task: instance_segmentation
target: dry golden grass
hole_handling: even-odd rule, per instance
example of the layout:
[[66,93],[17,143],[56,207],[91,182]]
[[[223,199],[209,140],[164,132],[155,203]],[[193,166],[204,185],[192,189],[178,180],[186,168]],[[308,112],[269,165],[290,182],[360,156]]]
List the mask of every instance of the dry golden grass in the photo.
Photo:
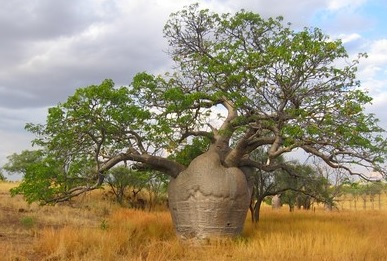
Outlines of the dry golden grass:
[[49,261],[76,260],[214,260],[387,260],[387,205],[380,210],[358,211],[343,211],[327,212],[321,209],[314,211],[297,211],[289,214],[287,207],[275,212],[270,207],[263,207],[260,224],[255,226],[247,219],[243,235],[235,239],[211,240],[205,245],[193,245],[179,241],[174,234],[169,211],[145,212],[121,208],[112,203],[100,200],[100,192],[97,191],[77,200],[76,207],[65,206],[55,207],[41,207],[34,205],[28,206],[20,197],[10,198],[7,191],[12,185],[3,182],[0,186],[0,254],[0,260],[45,260]]

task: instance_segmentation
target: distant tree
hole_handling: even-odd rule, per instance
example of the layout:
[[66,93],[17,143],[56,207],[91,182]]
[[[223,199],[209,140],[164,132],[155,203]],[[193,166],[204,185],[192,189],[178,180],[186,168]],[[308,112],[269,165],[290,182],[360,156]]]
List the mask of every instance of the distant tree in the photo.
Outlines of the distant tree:
[[345,194],[351,195],[352,199],[354,203],[354,208],[357,209],[357,203],[358,199],[363,192],[362,191],[358,182],[348,182],[344,185],[343,190]]
[[32,164],[36,163],[42,160],[43,156],[44,155],[42,150],[23,150],[20,154],[14,153],[11,155],[7,156],[7,162],[3,167],[4,170],[11,174],[20,174],[25,175],[26,172],[28,167]]
[[[269,196],[273,196],[283,192],[289,189],[290,184],[282,183],[281,185],[280,180],[281,176],[292,177],[282,169],[274,170],[276,171],[267,172],[260,169],[255,169],[251,176],[251,181],[253,184],[253,190],[250,208],[251,217],[253,222],[259,222],[261,205],[265,198]],[[268,159],[263,149],[254,151],[251,157],[256,161],[260,161],[263,165]],[[285,161],[283,157],[277,157],[276,162],[282,163]]]
[[368,188],[367,187],[369,198],[371,202],[372,209],[375,209],[375,199],[379,200],[378,201],[378,208],[381,209],[381,195],[383,191],[384,187],[382,182],[380,181],[372,181],[374,182],[370,182],[367,184]]
[[121,165],[113,168],[107,172],[106,181],[114,195],[118,203],[122,205],[126,204],[125,200],[129,200],[130,205],[133,207],[138,207],[138,202],[146,199],[138,198],[138,194],[142,191],[147,195],[148,206],[150,211],[154,208],[163,193],[166,193],[166,187],[168,180],[166,176],[156,171],[148,170],[137,170],[125,165]]
[[107,175],[106,181],[109,185],[111,189],[117,200],[120,204],[125,204],[124,199],[129,199],[129,203],[132,205],[136,204],[138,198],[138,194],[148,185],[150,178],[150,174],[146,171],[142,171],[134,170],[129,166],[124,165],[120,165],[109,170],[106,175]]
[[329,201],[330,197],[330,190],[327,190],[329,182],[325,177],[321,176],[317,170],[311,165],[306,165],[295,163],[292,170],[287,176],[285,175],[281,175],[278,182],[283,188],[287,189],[280,193],[281,203],[289,205],[289,210],[293,211],[295,207],[305,209],[309,210],[313,201],[320,202],[325,202]]
[[66,186],[63,186],[64,182],[64,177],[60,168],[61,167],[55,159],[51,158],[46,158],[38,162],[34,162],[26,166],[25,173],[22,181],[19,186],[11,189],[11,195],[22,194],[28,203],[31,203],[36,201],[40,202],[44,202],[44,200],[51,197],[57,194],[66,192]]
[[6,179],[5,175],[4,175],[2,170],[0,167],[0,181],[5,181]]
[[117,202],[122,205],[124,204],[125,194],[131,183],[131,179],[130,174],[131,174],[131,170],[125,166],[119,166],[112,168],[106,175],[106,181],[114,195]]
[[[8,157],[8,161],[3,167],[6,172],[23,174],[23,179],[19,186],[11,189],[11,195],[22,194],[25,198],[27,202],[31,203],[35,201],[42,203],[55,203],[59,201],[65,201],[70,199],[65,195],[72,194],[77,195],[82,193],[79,188],[80,184],[91,182],[95,176],[91,162],[85,155],[74,155],[67,157],[65,147],[61,150],[57,151],[40,150],[28,151],[23,151],[19,154],[13,154]],[[57,200],[56,195],[62,195],[63,200]],[[68,158],[79,158],[74,162]]]
[[343,187],[343,192],[346,196],[346,198],[350,197],[350,206],[352,209],[352,202],[354,208],[357,209],[357,203],[360,198],[363,204],[363,209],[367,209],[367,202],[369,201],[373,210],[375,207],[375,201],[378,200],[378,208],[381,209],[382,207],[382,197],[381,197],[383,193],[387,193],[387,184],[381,180],[373,181],[351,181],[353,182],[348,181]]
[[[329,193],[326,187],[328,180],[321,175],[317,170],[317,169],[310,165],[304,165],[294,161],[285,163],[285,159],[279,156],[276,160],[276,164],[283,165],[283,168],[270,172],[266,172],[258,169],[251,175],[254,186],[250,208],[251,216],[253,222],[259,222],[260,207],[265,198],[276,195],[280,195],[281,202],[288,204],[291,210],[293,209],[295,205],[308,209],[310,206],[312,199],[318,201],[324,202],[329,200]],[[250,156],[256,161],[266,162],[268,159],[263,151],[257,150]]]
[[157,203],[163,203],[165,202],[161,202],[163,195],[166,195],[167,191],[167,187],[169,180],[169,178],[161,173],[157,171],[151,171],[149,177],[149,179],[147,183],[147,188],[149,195],[149,210],[153,210]]
[[337,207],[338,201],[341,196],[345,193],[344,187],[350,182],[350,178],[347,173],[344,172],[339,169],[332,169],[327,166],[322,162],[315,162],[315,168],[319,175],[324,178],[328,182],[323,182],[318,189],[323,193],[324,197],[324,201],[322,201],[325,205],[326,210],[331,210],[335,207]]

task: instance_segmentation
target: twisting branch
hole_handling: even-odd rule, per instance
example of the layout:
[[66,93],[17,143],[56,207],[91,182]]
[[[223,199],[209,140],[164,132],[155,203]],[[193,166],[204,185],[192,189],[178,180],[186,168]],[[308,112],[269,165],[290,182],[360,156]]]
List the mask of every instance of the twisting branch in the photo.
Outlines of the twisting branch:
[[83,193],[94,190],[101,187],[104,181],[105,176],[104,173],[120,162],[127,161],[127,160],[134,161],[145,164],[146,168],[157,170],[162,172],[174,178],[176,178],[186,167],[174,161],[169,160],[165,158],[151,155],[147,154],[138,154],[137,152],[129,151],[126,153],[122,153],[109,159],[109,160],[103,163],[98,173],[97,180],[94,185],[87,185],[75,187],[71,189],[65,193],[54,198],[49,199],[44,202],[49,203],[55,203],[67,201]]
[[179,140],[179,144],[180,143],[187,138],[191,136],[201,137],[205,137],[209,139],[210,141],[214,141],[214,135],[212,133],[204,131],[186,131],[181,137]]
[[137,145],[140,150],[141,153],[146,153],[146,151],[145,147],[144,147],[142,142],[142,138],[137,132],[133,131],[127,131],[127,133],[132,135],[132,136],[136,141]]
[[[346,171],[351,175],[356,175],[361,177],[366,180],[371,180],[368,178],[363,174],[359,172],[354,171],[353,168],[345,166],[346,165],[341,164],[341,162],[335,160],[331,160],[334,158],[334,155],[327,155],[320,151],[308,145],[301,146],[301,148],[305,150],[305,151],[322,159],[326,164],[332,168],[337,169],[342,169]],[[373,167],[371,166],[363,166],[367,168]],[[356,164],[359,165],[361,164]]]

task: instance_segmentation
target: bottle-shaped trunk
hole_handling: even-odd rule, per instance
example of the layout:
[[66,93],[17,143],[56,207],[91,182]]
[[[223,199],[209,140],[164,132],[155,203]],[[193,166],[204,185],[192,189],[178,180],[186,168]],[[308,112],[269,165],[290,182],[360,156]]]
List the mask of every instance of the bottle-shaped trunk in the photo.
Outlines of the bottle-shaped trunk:
[[227,168],[221,165],[218,154],[213,152],[208,152],[194,159],[189,167],[176,178],[171,181],[168,188],[169,200],[169,205],[172,217],[177,234],[183,238],[197,238],[199,239],[211,237],[226,236],[238,236],[242,231],[243,227],[249,207],[251,195],[251,190],[248,185],[245,174],[239,168]]

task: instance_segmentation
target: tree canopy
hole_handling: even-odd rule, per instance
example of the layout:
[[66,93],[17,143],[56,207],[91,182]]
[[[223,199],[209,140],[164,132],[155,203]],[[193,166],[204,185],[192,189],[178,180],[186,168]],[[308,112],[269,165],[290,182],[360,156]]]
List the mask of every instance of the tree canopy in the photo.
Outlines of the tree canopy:
[[[290,24],[285,24],[282,17],[265,19],[255,13],[243,10],[233,14],[219,14],[200,9],[198,5],[191,5],[171,15],[164,28],[164,34],[169,43],[168,52],[176,65],[173,71],[164,75],[154,75],[144,72],[137,74],[129,86],[116,87],[111,79],[105,80],[101,84],[80,88],[64,102],[49,109],[46,123],[42,125],[30,123],[25,128],[37,136],[34,142],[49,153],[61,158],[63,164],[69,167],[87,161],[93,166],[92,175],[95,184],[90,184],[90,178],[66,191],[66,197],[71,197],[75,192],[86,191],[102,184],[106,171],[122,161],[136,162],[138,168],[145,167],[160,171],[174,178],[185,169],[189,161],[176,161],[179,157],[173,154],[182,151],[198,138],[206,148],[217,153],[225,167],[252,167],[266,172],[287,168],[286,162],[278,163],[275,159],[297,149],[320,158],[330,167],[343,169],[349,173],[362,175],[356,166],[386,174],[383,166],[386,154],[386,141],[374,115],[365,113],[365,108],[372,100],[361,87],[356,77],[357,65],[363,54],[351,61],[341,41],[330,38],[317,28],[292,29]],[[257,149],[263,149],[267,157],[267,162],[255,161],[249,155]]]

